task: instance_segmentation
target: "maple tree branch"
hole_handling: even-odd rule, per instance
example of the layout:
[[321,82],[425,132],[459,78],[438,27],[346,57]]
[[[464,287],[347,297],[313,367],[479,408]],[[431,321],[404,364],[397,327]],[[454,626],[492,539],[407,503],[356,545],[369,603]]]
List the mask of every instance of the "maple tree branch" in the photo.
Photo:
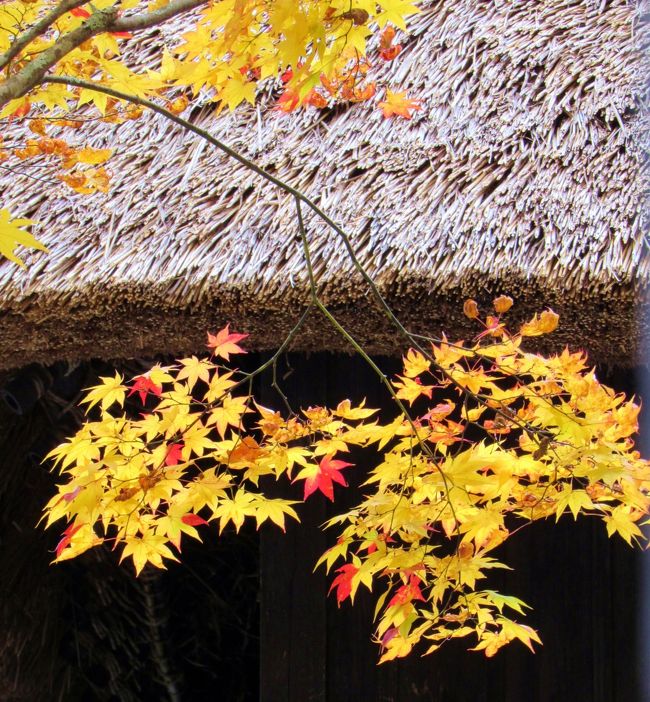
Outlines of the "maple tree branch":
[[97,11],[78,27],[67,34],[62,36],[51,46],[0,85],[0,108],[11,100],[19,98],[41,83],[48,70],[55,65],[65,56],[93,36],[103,33],[116,21],[118,11],[116,6],[112,6],[104,10]]
[[327,308],[318,295],[309,246],[300,205],[300,199],[295,198],[301,240],[308,274],[310,291],[313,305],[323,314],[328,321],[346,340],[371,368],[376,373],[407,420],[411,427],[419,444],[427,449],[422,439],[420,439],[416,425],[402,401],[397,396],[394,389],[385,375],[354,337],[347,331]]
[[245,374],[244,378],[231,387],[234,389],[247,382],[267,369],[274,366],[279,358],[288,348],[302,327],[313,307],[311,302],[305,309],[298,321],[287,334],[282,343],[269,359],[252,371]]
[[24,48],[37,38],[46,32],[58,18],[73,9],[88,3],[90,0],[63,0],[40,20],[27,30],[18,36],[11,44],[9,48],[4,54],[0,55],[0,70],[4,69]]
[[[56,83],[90,90],[106,94],[112,97],[143,106],[197,135],[266,180],[292,196],[310,209],[337,234],[341,240],[356,271],[361,275],[386,318],[392,323],[400,334],[422,354],[441,375],[447,381],[482,405],[488,405],[487,399],[460,384],[447,369],[438,363],[435,359],[403,325],[385,300],[374,281],[357,257],[348,234],[333,220],[309,197],[279,178],[269,173],[263,168],[209,133],[151,100],[93,82],[70,76],[61,76],[47,75],[42,78],[41,83]],[[519,423],[531,435],[536,436],[540,434],[539,430],[526,423]],[[317,297],[315,303],[327,317],[329,313]],[[510,416],[500,408],[494,410],[505,419],[512,420]],[[312,268],[310,276],[310,285],[315,282]]]
[[373,295],[385,314],[403,336],[411,343],[419,345],[398,319],[357,257],[349,237],[343,229],[333,220],[311,199],[303,193],[267,171],[206,131],[173,113],[151,100],[143,98],[93,82],[69,76],[48,76],[41,78],[43,83],[55,83],[92,90],[145,107],[165,117],[171,121],[196,134],[266,180],[299,200],[312,210],[315,214],[337,234],[343,243],[354,267],[371,289]]
[[[26,64],[23,68],[0,84],[0,109],[10,100],[22,97],[35,87],[43,82],[48,70],[54,66],[69,53],[94,36],[104,33],[139,30],[158,25],[178,15],[189,11],[201,5],[206,4],[208,0],[174,0],[167,5],[153,12],[118,18],[118,5],[113,5],[103,10],[97,10],[77,28],[58,38],[54,44],[42,52],[38,57]],[[76,5],[83,4],[76,1]]]
[[[435,461],[435,457],[431,448],[420,435],[417,424],[386,376],[360,344],[331,313],[323,303],[318,295],[307,234],[302,213],[300,197],[294,196],[296,207],[300,235],[310,286],[310,291],[313,303],[335,329],[354,349],[373,371],[385,387],[409,425],[417,443],[424,452],[431,460],[441,476],[447,495],[447,501],[455,519],[455,509],[449,497],[451,487],[447,475]],[[407,486],[404,482],[401,487],[400,500],[404,497]]]
[[113,24],[109,31],[137,31],[152,27],[162,23],[180,14],[182,14],[203,5],[207,5],[210,0],[172,0],[168,5],[148,13],[144,13],[118,18]]

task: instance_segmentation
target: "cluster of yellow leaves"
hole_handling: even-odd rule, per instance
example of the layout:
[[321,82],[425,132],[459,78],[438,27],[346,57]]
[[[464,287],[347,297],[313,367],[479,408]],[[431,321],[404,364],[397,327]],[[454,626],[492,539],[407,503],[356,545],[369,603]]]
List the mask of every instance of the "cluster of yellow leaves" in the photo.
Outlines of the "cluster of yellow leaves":
[[[338,543],[320,559],[330,568],[340,557],[346,560],[335,581],[340,601],[379,580],[384,588],[377,605],[377,638],[382,648],[382,662],[405,655],[423,638],[429,641],[427,652],[435,651],[446,639],[476,635],[476,648],[489,656],[515,638],[529,647],[538,637],[534,630],[510,620],[506,610],[522,613],[523,602],[477,586],[489,569],[507,567],[490,553],[512,535],[513,528],[540,518],[587,514],[602,518],[610,535],[617,533],[628,543],[644,538],[638,523],[649,511],[650,464],[635,452],[632,437],[637,430],[638,405],[600,383],[580,352],[547,357],[521,350],[523,338],[546,333],[557,326],[557,316],[550,309],[536,316],[515,334],[510,334],[498,315],[512,305],[510,298],[496,298],[496,314],[481,321],[484,328],[473,344],[441,342],[433,345],[430,352],[411,349],[404,358],[404,373],[395,380],[396,395],[414,408],[423,403],[422,411],[383,427],[366,427],[364,431],[375,432],[386,448],[366,483],[375,488],[356,508],[330,521],[343,527]],[[478,306],[471,300],[465,306],[468,317],[478,319]],[[430,402],[434,391],[445,396],[443,401]]]
[[369,64],[366,58],[369,38],[379,30],[384,30],[380,39],[379,58],[390,61],[401,51],[391,44],[395,34],[393,26],[405,29],[405,18],[416,11],[415,3],[408,0],[318,0],[307,3],[297,3],[293,0],[223,0],[213,3],[203,12],[196,28],[183,36],[183,42],[176,51],[179,58],[163,57],[162,77],[181,87],[190,87],[195,94],[209,89],[219,102],[232,109],[242,102],[254,102],[257,83],[280,76],[285,89],[280,99],[280,108],[288,112],[303,103],[324,107],[332,100],[340,99],[355,102],[369,99],[376,93],[374,84],[358,85],[365,80]]
[[[397,58],[403,47],[395,42],[396,28],[405,29],[405,18],[417,11],[415,2],[403,0],[314,0],[305,4],[289,0],[207,0],[183,20],[186,31],[175,38],[146,70],[128,63],[120,48],[133,36],[122,32],[96,34],[60,56],[50,72],[55,75],[79,78],[141,98],[162,99],[169,110],[178,115],[188,107],[192,95],[213,101],[220,108],[233,109],[243,102],[253,103],[261,82],[272,81],[281,89],[277,108],[287,113],[304,104],[324,108],[339,102],[369,101],[377,92],[376,84],[367,77],[371,65],[367,55],[370,45],[379,63]],[[117,123],[141,116],[142,108],[134,104],[123,104],[99,91],[45,83],[0,107],[0,120],[29,119],[30,127],[38,136],[17,147],[3,148],[0,138],[0,161],[12,155],[22,160],[42,156],[58,157],[62,173],[57,177],[80,194],[108,193],[111,173],[102,165],[110,156],[111,150],[72,146],[58,135],[45,134],[45,119],[60,127],[78,128],[82,124],[67,118],[76,108],[89,104],[95,107],[104,121]],[[94,0],[62,14],[48,27],[41,29],[3,68],[1,82],[19,74],[46,52],[103,12],[117,7],[122,16],[144,15],[166,9],[171,0]],[[59,6],[58,0],[9,0],[0,4],[0,59],[14,43]],[[410,118],[420,103],[388,89],[378,106],[386,116]],[[13,261],[15,233],[3,236],[2,255],[8,250]],[[23,235],[20,244],[33,246]]]
[[[366,58],[370,37],[381,32],[376,56],[383,61],[392,60],[401,52],[401,45],[393,43],[396,28],[405,29],[405,18],[417,11],[415,3],[407,0],[314,0],[308,3],[297,3],[293,0],[216,0],[202,4],[186,23],[187,29],[170,49],[163,49],[156,70],[137,70],[125,63],[119,45],[130,37],[105,33],[94,36],[62,57],[53,69],[54,73],[87,79],[142,97],[151,97],[171,88],[203,96],[231,109],[243,102],[253,103],[260,81],[281,79],[284,89],[284,105],[314,104],[323,108],[331,98],[355,101],[368,99],[376,92],[373,86],[357,89],[357,83],[364,80],[368,64]],[[97,0],[86,8],[77,8],[61,16],[50,29],[34,38],[8,67],[8,76],[18,71],[46,49],[92,18],[92,14],[117,5],[124,14],[145,14],[159,10],[170,3],[162,0]],[[36,102],[50,111],[54,108],[68,109],[70,100],[79,105],[93,103],[103,115],[107,112],[108,96],[88,90],[73,90],[61,85],[46,85],[35,88],[29,96],[10,101],[0,112],[0,117],[24,116]],[[0,55],[9,49],[16,37],[32,26],[56,5],[55,0],[11,0],[0,8]],[[327,90],[317,98],[314,90],[324,86]]]
[[[147,562],[163,568],[163,559],[177,559],[170,547],[180,551],[182,534],[199,539],[196,526],[216,521],[220,532],[230,521],[238,531],[247,517],[254,518],[258,526],[268,519],[284,529],[285,517],[298,518],[290,500],[268,498],[257,489],[262,476],[291,477],[297,465],[303,470],[295,479],[309,481],[322,488],[319,477],[327,471],[333,453],[346,449],[345,434],[353,431],[356,422],[374,412],[343,403],[335,410],[308,409],[300,416],[285,420],[277,413],[255,404],[249,396],[235,393],[240,384],[233,372],[216,362],[242,350],[237,343],[244,335],[230,333],[228,327],[209,337],[212,359],[185,358],[172,366],[156,366],[127,386],[122,376],[104,377],[87,394],[83,403],[100,410],[99,420],[86,422],[73,438],[50,453],[66,479],[46,508],[47,525],[62,518],[69,523],[56,550],[56,561],[69,559],[100,543],[123,544],[122,557],[132,556],[138,574]],[[249,414],[258,417],[251,432],[244,429],[244,417]],[[138,406],[134,417],[123,410],[130,396]],[[154,405],[143,415],[141,406]],[[309,436],[309,446],[300,445]]]
[[[90,79],[136,94],[150,93],[156,89],[156,82],[126,66],[120,56],[120,42],[124,39],[107,33],[103,33],[93,37],[63,56],[53,68],[52,73]],[[46,31],[35,36],[6,68],[6,77],[15,74],[49,48],[87,21],[91,14],[115,6],[126,12],[156,6],[155,2],[148,3],[137,0],[96,0],[87,8],[78,8],[64,14]],[[65,113],[69,110],[72,101],[79,105],[93,102],[103,114],[106,110],[107,96],[89,91],[72,92],[66,86],[54,85],[43,85],[35,88],[29,95],[9,101],[0,112],[0,117],[23,117],[29,112],[32,105],[39,104],[49,113],[58,108]],[[54,9],[59,3],[55,0],[11,0],[0,7],[0,55],[11,48],[13,41]]]
[[[340,530],[336,543],[319,560],[329,570],[338,565],[332,585],[339,603],[354,596],[360,584],[377,592],[377,637],[384,661],[407,655],[423,638],[432,652],[450,638],[474,636],[475,648],[490,656],[515,638],[530,648],[540,640],[534,630],[511,619],[526,606],[519,600],[480,586],[490,569],[507,567],[492,552],[523,524],[542,518],[586,514],[602,518],[610,535],[617,533],[629,543],[643,539],[639,523],[649,513],[650,464],[633,449],[639,406],[600,383],[581,353],[564,352],[548,357],[522,350],[523,340],[557,324],[557,315],[548,310],[510,334],[500,315],[510,307],[509,297],[495,300],[495,314],[481,321],[476,304],[465,307],[484,327],[472,343],[442,341],[406,352],[402,373],[393,380],[394,394],[410,408],[386,420],[370,409],[344,400],[335,408],[313,407],[287,418],[235,392],[246,378],[216,362],[238,352],[241,336],[226,329],[209,337],[212,359],[187,358],[170,367],[155,367],[129,385],[117,373],[89,391],[86,404],[100,408],[100,420],[86,422],[74,438],[51,452],[66,479],[46,508],[48,524],[62,518],[68,522],[55,559],[68,559],[101,542],[123,545],[122,557],[132,556],[138,573],[148,563],[162,568],[164,558],[176,558],[182,533],[198,539],[197,525],[215,521],[221,530],[231,521],[237,530],[248,516],[260,524],[268,519],[283,527],[285,516],[297,517],[292,501],[265,497],[258,485],[263,476],[304,480],[304,499],[319,491],[332,501],[350,463],[339,458],[352,446],[365,447],[371,465],[362,502],[328,522]],[[147,415],[134,417],[122,408],[136,393],[150,409]]]

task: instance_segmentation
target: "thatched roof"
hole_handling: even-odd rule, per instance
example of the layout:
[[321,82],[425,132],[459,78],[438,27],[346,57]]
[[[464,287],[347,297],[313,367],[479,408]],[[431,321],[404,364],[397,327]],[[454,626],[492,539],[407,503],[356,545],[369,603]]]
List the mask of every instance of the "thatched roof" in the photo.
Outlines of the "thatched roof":
[[[416,20],[402,56],[380,71],[392,84],[423,100],[424,109],[411,120],[384,119],[379,111],[360,106],[286,116],[268,106],[215,116],[209,105],[191,110],[191,119],[313,198],[349,232],[360,258],[400,317],[413,329],[462,333],[462,298],[490,299],[493,292],[512,294],[522,313],[549,305],[562,314],[559,341],[585,346],[601,361],[632,363],[639,337],[636,320],[648,307],[649,258],[642,214],[648,175],[642,169],[648,124],[643,108],[649,66],[643,53],[648,31],[640,20],[645,4],[616,0],[430,0]],[[275,347],[298,317],[307,297],[306,275],[291,198],[157,115],[118,126],[95,124],[85,131],[94,146],[115,146],[111,197],[75,195],[65,186],[6,175],[0,203],[42,223],[36,233],[50,248],[50,255],[34,253],[26,273],[5,262],[0,267],[0,363],[6,367],[78,357],[116,358],[194,351],[202,348],[205,330],[229,321],[252,334],[251,345],[260,349]],[[318,278],[333,311],[375,351],[390,349],[395,333],[374,309],[342,246],[320,221],[307,216]],[[345,346],[315,317],[294,347],[309,350]],[[136,46],[146,62],[157,39],[155,33]]]

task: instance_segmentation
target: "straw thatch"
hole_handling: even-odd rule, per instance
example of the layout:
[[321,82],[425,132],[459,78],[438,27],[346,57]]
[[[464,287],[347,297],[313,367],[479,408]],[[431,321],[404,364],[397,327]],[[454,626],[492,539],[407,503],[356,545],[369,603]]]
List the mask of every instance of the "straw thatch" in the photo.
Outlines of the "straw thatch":
[[[639,339],[636,319],[646,309],[650,267],[642,213],[647,177],[642,168],[648,127],[644,109],[647,31],[641,19],[648,3],[612,0],[431,0],[414,22],[412,35],[398,61],[381,68],[381,78],[423,100],[424,109],[411,120],[385,120],[379,111],[360,106],[286,116],[264,105],[216,117],[210,105],[192,107],[189,118],[312,197],[348,231],[361,260],[400,317],[415,330],[463,332],[460,307],[465,296],[488,300],[494,291],[514,296],[522,313],[550,305],[562,314],[560,341],[585,346],[601,361],[632,363]],[[157,116],[117,126],[94,124],[84,132],[94,146],[115,146],[111,197],[74,195],[65,187],[6,174],[1,203],[40,222],[38,233],[51,252],[30,256],[26,273],[6,263],[0,266],[0,364],[5,367],[77,357],[129,357],[195,351],[202,346],[204,331],[229,320],[252,335],[251,344],[260,350],[277,346],[299,315],[307,296],[306,276],[291,199],[208,146]],[[307,217],[318,280],[332,309],[374,351],[392,348],[395,333],[376,311],[337,238],[313,217]],[[295,346],[304,350],[344,347],[321,319],[313,318]],[[146,64],[161,36],[154,33],[132,48]]]

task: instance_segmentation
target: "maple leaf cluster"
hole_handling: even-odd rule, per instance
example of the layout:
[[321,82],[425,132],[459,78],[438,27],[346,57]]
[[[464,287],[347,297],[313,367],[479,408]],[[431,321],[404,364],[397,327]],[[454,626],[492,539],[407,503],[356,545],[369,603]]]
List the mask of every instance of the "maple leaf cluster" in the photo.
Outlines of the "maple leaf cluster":
[[[376,637],[383,662],[406,655],[423,640],[428,654],[451,638],[474,637],[474,649],[491,656],[515,638],[532,649],[538,633],[511,617],[524,614],[525,603],[482,586],[490,570],[508,567],[493,552],[523,525],[540,519],[587,515],[602,519],[609,535],[618,534],[628,543],[641,542],[650,506],[650,465],[634,448],[639,405],[601,384],[582,353],[566,351],[549,357],[523,350],[528,338],[551,332],[558,324],[557,314],[548,309],[510,333],[503,318],[513,301],[503,296],[494,301],[493,311],[482,319],[475,301],[465,302],[465,313],[482,327],[471,342],[442,339],[406,351],[402,372],[392,380],[393,394],[402,409],[396,418],[383,419],[375,410],[343,399],[335,408],[311,407],[289,416],[257,404],[251,396],[239,393],[251,377],[221,363],[242,352],[243,335],[231,332],[229,326],[207,337],[211,358],[188,357],[168,366],[158,366],[127,383],[118,373],[89,389],[85,402],[100,417],[85,422],[76,435],[50,453],[64,479],[44,511],[48,525],[63,518],[67,523],[54,560],[67,560],[103,542],[121,548],[121,559],[131,557],[138,574],[147,563],[159,568],[180,554],[182,537],[199,538],[198,528],[216,523],[220,532],[230,523],[238,530],[247,518],[284,527],[286,518],[298,519],[295,501],[264,495],[260,478],[302,482],[305,501],[319,492],[331,502],[347,483],[343,471],[358,470],[344,457],[353,446],[365,450],[369,467],[360,504],[332,518],[327,525],[338,530],[336,541],[318,561],[328,569],[337,568],[331,587],[339,604],[353,598],[361,585],[377,593]],[[128,411],[128,402],[137,402],[138,412]]]
[[[418,11],[416,3],[406,0],[327,0],[297,3],[292,0],[223,0],[199,2],[185,12],[185,30],[161,44],[159,53],[146,69],[133,63],[132,56],[122,48],[134,37],[132,31],[88,30],[113,12],[115,20],[140,18],[144,23],[175,4],[169,0],[97,0],[90,4],[68,3],[69,10],[57,0],[8,0],[0,5],[0,87],[27,74],[53,51],[58,52],[40,81],[11,98],[0,99],[0,124],[17,120],[25,121],[35,136],[24,138],[23,143],[6,145],[0,136],[0,157],[4,169],[20,171],[24,164],[13,165],[10,160],[36,160],[35,168],[45,161],[58,167],[57,178],[81,195],[109,192],[112,173],[104,164],[113,152],[70,142],[68,130],[78,131],[86,121],[96,119],[116,124],[142,116],[143,108],[135,103],[118,100],[90,87],[76,87],[47,81],[47,75],[82,80],[129,94],[134,99],[155,99],[175,115],[181,115],[196,97],[213,101],[217,109],[234,109],[242,103],[254,104],[258,93],[274,84],[278,110],[289,113],[304,105],[322,109],[339,104],[373,101],[385,117],[410,119],[421,106],[419,101],[370,78],[372,66],[394,60],[403,52],[397,40],[397,30],[406,30],[406,18]],[[17,246],[45,249],[37,240],[3,224],[0,230],[0,253],[18,264]],[[19,219],[7,209],[0,209],[4,221]],[[75,35],[87,31],[85,41],[75,41]]]
[[[305,481],[305,499],[317,489],[333,501],[333,483],[346,484],[339,471],[352,464],[334,458],[335,453],[348,447],[339,434],[375,412],[344,403],[332,412],[319,408],[306,409],[300,417],[282,418],[280,414],[256,404],[250,396],[235,392],[246,380],[218,362],[244,352],[239,344],[247,335],[230,332],[229,325],[215,334],[208,334],[209,359],[185,358],[170,366],[155,366],[127,384],[119,373],[104,378],[88,391],[83,401],[88,410],[100,410],[99,421],[87,421],[72,440],[54,449],[50,456],[68,479],[46,507],[47,525],[63,517],[71,521],[56,549],[56,561],[69,559],[96,545],[106,542],[123,546],[121,558],[131,556],[138,574],[147,562],[163,568],[163,559],[177,559],[183,534],[198,539],[197,526],[216,521],[221,532],[230,522],[238,530],[248,516],[255,519],[258,526],[268,519],[284,529],[286,516],[297,519],[292,500],[268,498],[257,489],[261,476],[292,477],[295,466],[302,468],[294,481]],[[131,398],[139,404],[130,417],[124,408]],[[246,415],[258,416],[251,429],[247,426]],[[303,446],[305,437],[310,437],[312,446]]]
[[[373,38],[372,52],[380,63],[394,60],[402,51],[402,45],[396,42],[396,29],[406,30],[406,18],[419,11],[415,2],[407,0],[357,0],[352,7],[348,0],[317,0],[302,4],[289,0],[220,0],[198,4],[193,16],[188,16],[184,32],[160,49],[157,68],[144,70],[129,64],[122,54],[123,44],[134,36],[131,32],[107,31],[92,34],[85,42],[65,52],[53,66],[54,74],[84,78],[143,97],[177,94],[168,104],[180,112],[188,105],[187,94],[207,96],[218,105],[233,109],[243,102],[254,103],[258,88],[263,81],[275,80],[283,87],[278,106],[287,112],[304,103],[324,107],[336,100],[355,102],[371,99],[376,90],[374,83],[365,84],[370,63],[367,55]],[[72,33],[88,26],[103,13],[119,7],[118,15],[139,16],[144,20],[172,3],[161,0],[98,0],[88,7],[75,7],[58,15],[56,22],[36,34],[7,64],[7,76],[19,74],[34,60],[34,56],[58,45]],[[10,101],[0,109],[0,118],[25,118],[36,105],[50,112],[91,103],[104,115],[116,105],[106,94],[45,83]],[[56,9],[54,0],[9,0],[0,9],[0,61],[16,41]]]

